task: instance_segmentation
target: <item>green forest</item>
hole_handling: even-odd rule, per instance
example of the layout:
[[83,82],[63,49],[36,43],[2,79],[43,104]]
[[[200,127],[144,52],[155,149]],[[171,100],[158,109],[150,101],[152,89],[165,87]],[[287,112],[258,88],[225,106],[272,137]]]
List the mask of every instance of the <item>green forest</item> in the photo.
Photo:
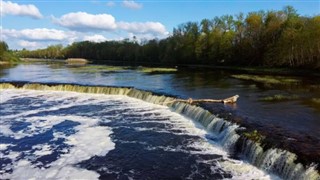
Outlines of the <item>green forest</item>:
[[19,60],[17,56],[11,51],[10,51],[8,46],[6,42],[0,41],[0,65],[2,61],[3,62],[11,62],[9,63],[15,62]]
[[252,66],[275,67],[303,68],[310,69],[320,69],[320,15],[309,17],[299,15],[293,7],[288,6],[279,11],[267,11],[251,12],[247,14],[241,13],[233,16],[229,15],[225,15],[211,19],[204,19],[200,22],[186,22],[174,28],[170,36],[165,39],[156,39],[140,42],[135,39],[127,39],[120,41],[108,41],[97,43],[87,41],[77,42],[65,47],[61,45],[55,45],[33,51],[23,50],[16,52],[19,57],[63,59],[68,58],[84,58],[89,59],[96,63],[108,63],[108,61],[120,61],[138,63],[150,63],[166,65],[177,65],[181,64],[200,65],[231,66]]

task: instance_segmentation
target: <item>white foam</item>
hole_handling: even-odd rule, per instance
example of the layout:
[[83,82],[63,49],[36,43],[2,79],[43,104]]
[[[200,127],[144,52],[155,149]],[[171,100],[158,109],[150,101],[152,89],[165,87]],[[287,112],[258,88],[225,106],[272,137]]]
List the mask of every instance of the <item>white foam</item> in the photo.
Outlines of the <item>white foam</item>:
[[[17,139],[29,136],[33,136],[50,130],[53,126],[67,120],[81,123],[75,127],[76,133],[71,135],[67,135],[61,132],[53,132],[54,140],[61,138],[65,139],[65,143],[72,147],[69,149],[63,149],[59,152],[63,152],[57,160],[47,165],[45,169],[40,169],[29,161],[33,158],[17,160],[17,154],[12,154],[11,159],[14,161],[12,173],[3,175],[1,178],[18,179],[88,179],[95,179],[100,176],[95,172],[82,169],[72,166],[93,156],[101,156],[105,155],[111,150],[115,148],[115,144],[111,140],[109,136],[112,132],[111,128],[104,126],[98,126],[99,121],[107,122],[111,120],[117,120],[123,116],[119,115],[103,117],[97,117],[93,114],[90,118],[78,115],[53,116],[39,117],[35,116],[38,112],[53,111],[74,106],[79,104],[84,105],[93,105],[101,103],[105,105],[111,104],[115,101],[120,102],[120,105],[110,108],[106,108],[105,111],[113,111],[127,109],[126,114],[130,114],[139,115],[141,122],[145,122],[149,121],[153,122],[157,120],[158,123],[168,124],[165,129],[157,128],[142,128],[136,127],[135,130],[140,131],[153,131],[171,133],[178,135],[187,135],[200,137],[199,141],[195,142],[189,142],[186,147],[156,146],[146,146],[148,150],[161,149],[167,151],[179,151],[192,154],[204,154],[221,155],[222,159],[211,161],[207,160],[202,163],[215,164],[212,169],[220,168],[231,173],[235,179],[274,179],[262,171],[247,163],[230,159],[227,152],[215,142],[211,142],[206,138],[208,132],[198,124],[183,116],[173,112],[167,107],[148,103],[135,99],[124,96],[111,95],[85,94],[69,92],[47,91],[17,90],[2,90],[0,94],[5,96],[5,100],[15,96],[22,97],[36,97],[45,100],[46,103],[61,101],[58,106],[46,108],[40,108],[30,111],[8,115],[3,117],[5,123],[9,123],[0,129],[3,134]],[[43,144],[38,146],[34,146],[35,152],[33,156],[38,157],[51,154],[55,149],[47,144]],[[13,132],[10,130],[10,120],[14,120],[20,119],[31,124],[26,128],[18,132]],[[197,149],[191,151],[185,149]],[[9,146],[3,145],[5,149]]]
[[[13,163],[8,165],[2,169],[14,171],[10,173],[1,172],[0,179],[96,179],[100,176],[96,172],[74,167],[75,164],[88,159],[94,156],[102,156],[107,154],[110,150],[114,149],[115,145],[109,136],[112,132],[111,128],[104,126],[98,126],[99,119],[73,115],[49,116],[42,117],[32,116],[43,111],[53,111],[62,108],[71,107],[77,104],[93,104],[103,102],[98,98],[89,101],[89,99],[94,97],[76,93],[46,92],[42,91],[16,90],[5,90],[0,92],[0,96],[10,99],[10,97],[36,97],[46,99],[47,102],[56,100],[57,96],[62,101],[65,99],[72,99],[63,102],[63,104],[56,107],[40,108],[34,110],[1,117],[0,128],[0,132],[5,136],[9,136],[15,139],[20,139],[26,137],[31,137],[46,132],[56,125],[66,120],[81,123],[74,128],[76,134],[67,135],[62,132],[53,132],[54,139],[63,138],[70,149],[65,148],[59,151],[61,154],[57,160],[46,165],[47,168],[38,168],[36,164],[30,163],[36,159],[43,156],[52,154],[56,147],[46,144],[39,144],[32,147],[35,151],[32,153],[29,151],[25,151],[26,155],[25,158],[18,160],[21,153],[14,151],[10,151],[6,156],[1,153],[2,157],[11,159]],[[31,123],[25,128],[15,133],[10,129],[11,123],[21,121]],[[13,144],[0,144],[0,150],[6,150]],[[7,102],[3,100],[2,103]]]
[[64,139],[66,139],[67,136],[62,132],[53,132],[54,139],[52,140],[55,141],[59,139],[59,138]]
[[[1,125],[0,131],[4,136],[8,136],[13,138],[16,139],[20,139],[26,137],[31,137],[35,135],[43,133],[50,129],[55,125],[60,123],[64,121],[65,119],[58,116],[48,116],[44,117],[32,117],[23,119],[24,122],[27,122],[32,123],[26,127],[28,128],[26,128],[17,132],[13,132],[10,128],[10,125]],[[5,120],[10,120],[11,118],[6,117]],[[67,118],[71,118],[69,117],[64,117]]]
[[[17,93],[19,93],[19,97],[41,97],[45,99],[44,103],[46,104],[47,103],[60,101],[64,101],[64,103],[62,103],[56,106],[48,108],[41,108],[34,110],[25,111],[20,113],[15,113],[10,115],[2,116],[2,119],[15,118],[19,118],[32,115],[46,111],[55,111],[60,109],[67,108],[74,106],[76,100],[76,104],[86,105],[93,104],[97,104],[101,102],[104,102],[99,99],[98,99],[96,94],[94,94],[90,96],[79,95],[80,93],[69,92],[67,93],[63,93],[56,91],[46,91],[28,90],[6,89],[8,90],[4,90],[0,91],[1,95],[4,99],[10,99],[10,97],[17,96]],[[30,104],[26,104],[27,107]],[[97,99],[92,99],[95,98]]]
[[12,144],[0,144],[0,151],[4,151],[5,150],[10,146],[12,146]]
[[0,129],[0,133],[5,136],[9,136],[14,135],[14,133],[10,128],[11,126],[7,124],[1,124]]
[[98,179],[99,175],[95,172],[82,169],[71,166],[58,166],[47,169],[41,169],[33,167],[33,166],[29,161],[25,160],[20,160],[17,164],[15,168],[13,173],[9,175],[4,175],[2,178],[0,175],[0,178],[18,180],[23,180],[27,179],[31,180],[36,179],[71,179],[69,180],[76,179]]
[[46,144],[44,145],[37,145],[32,147],[32,149],[37,149],[33,154],[37,156],[41,156],[48,155],[52,154],[52,150],[50,146],[51,145]]
[[0,103],[4,103],[8,101],[9,100],[14,99],[13,97],[17,95],[13,93],[10,93],[10,91],[14,89],[7,89],[3,90],[5,89],[0,89],[1,96],[0,97]]
[[269,175],[265,173],[257,168],[253,166],[248,163],[242,161],[238,161],[234,160],[235,161],[230,160],[228,161],[226,161],[220,162],[220,166],[223,167],[224,170],[228,172],[231,172],[233,176],[233,179],[257,179],[266,180],[270,179],[274,180],[278,180],[282,179],[274,175]]
[[8,155],[4,155],[4,157],[11,159],[16,159],[22,154],[19,152],[11,151]]
[[[178,133],[170,132],[179,135],[188,135],[201,137],[200,141],[191,142],[187,145],[190,149],[196,149],[191,151],[186,151],[185,148],[174,147],[166,146],[159,146],[155,147],[149,146],[146,147],[147,150],[152,150],[161,149],[165,151],[177,152],[175,151],[186,152],[192,154],[202,154],[221,155],[223,158],[216,160],[203,160],[200,162],[210,164],[214,164],[216,165],[211,167],[214,174],[218,170],[216,169],[220,168],[232,174],[233,178],[232,179],[242,180],[243,179],[272,179],[276,180],[279,179],[277,176],[269,175],[265,172],[244,161],[230,159],[227,152],[223,148],[222,146],[217,144],[219,142],[214,142],[207,139],[208,132],[199,124],[179,114],[174,113],[167,108],[163,106],[156,105],[143,102],[139,100],[131,100],[125,105],[129,107],[134,107],[135,110],[140,110],[147,109],[143,113],[135,112],[135,114],[157,113],[159,114],[158,116],[163,118],[167,118],[170,120],[160,121],[157,122],[161,123],[169,123],[173,126],[166,131],[175,130],[180,130],[184,133]],[[192,177],[196,172],[191,172],[190,177]],[[147,129],[139,129],[142,130],[149,130]],[[158,109],[155,111],[151,109]],[[209,135],[214,136],[213,133]],[[149,119],[150,117],[145,118]]]
[[[95,179],[99,177],[98,173],[74,167],[73,165],[94,156],[102,156],[107,154],[110,150],[114,149],[115,145],[111,140],[109,136],[112,132],[109,127],[105,127],[97,126],[98,120],[79,116],[47,116],[48,124],[40,127],[46,127],[52,126],[53,121],[61,122],[66,119],[82,123],[76,127],[76,133],[66,137],[66,144],[71,145],[72,148],[66,153],[61,155],[57,160],[49,164],[47,169],[40,169],[34,165],[29,161],[25,159],[15,162],[13,173],[7,174],[0,178],[19,179],[45,179],[49,178],[58,179],[75,179],[80,178],[91,179]],[[38,157],[51,154],[52,150],[51,146],[47,144],[33,146],[32,148],[37,150],[32,154]],[[15,161],[17,156],[6,156]],[[28,122],[35,122],[33,117],[31,121]],[[58,133],[61,138],[63,136]],[[42,123],[46,123],[43,120]]]

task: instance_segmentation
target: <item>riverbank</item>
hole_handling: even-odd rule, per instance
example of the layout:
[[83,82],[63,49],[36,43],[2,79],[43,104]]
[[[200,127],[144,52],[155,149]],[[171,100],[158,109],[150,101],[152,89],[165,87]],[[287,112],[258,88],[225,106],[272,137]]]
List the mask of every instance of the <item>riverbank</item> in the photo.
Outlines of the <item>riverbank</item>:
[[163,68],[186,69],[190,69],[198,71],[209,70],[209,71],[222,70],[226,70],[235,73],[258,75],[268,75],[291,76],[309,76],[320,77],[320,72],[312,69],[282,68],[267,67],[251,66],[223,66],[207,65],[185,64],[174,64],[160,63],[142,62],[138,61],[134,62],[120,61],[114,61],[110,60],[101,62],[93,59],[88,60],[80,58],[70,58],[66,60],[60,59],[56,59],[34,58],[20,58],[22,62],[69,62],[67,61],[74,62],[79,62],[84,64],[93,65],[119,66],[132,67],[138,67]]
[[3,65],[7,65],[11,63],[7,61],[6,61],[0,61],[0,66]]
[[73,65],[84,65],[90,62],[86,59],[80,58],[69,58],[64,61],[67,63]]
[[61,59],[52,59],[38,58],[20,58],[21,62],[50,62],[52,61],[57,62],[61,62],[65,60]]
[[[17,64],[21,62],[21,60],[20,59],[15,57],[13,58],[9,57],[11,58],[8,58],[4,60],[0,60],[0,66],[5,66]],[[11,53],[10,56],[12,56]]]
[[226,70],[231,71],[235,73],[241,73],[259,75],[277,75],[290,76],[288,75],[297,76],[313,76],[320,77],[320,72],[315,70],[307,69],[283,68],[263,67],[256,67],[236,66],[223,66],[203,65],[191,65],[179,64],[181,65],[177,65],[181,68],[187,68],[199,70],[207,69],[210,70]]

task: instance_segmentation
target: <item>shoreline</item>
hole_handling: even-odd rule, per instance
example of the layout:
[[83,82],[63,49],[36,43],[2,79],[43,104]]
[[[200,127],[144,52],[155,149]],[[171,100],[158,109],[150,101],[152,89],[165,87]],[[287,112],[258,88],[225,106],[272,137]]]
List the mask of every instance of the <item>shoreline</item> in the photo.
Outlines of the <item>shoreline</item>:
[[[160,63],[140,62],[118,61],[114,61],[110,60],[101,62],[93,59],[88,59],[90,60],[79,58],[69,58],[71,63],[75,59],[74,61],[77,62],[83,63],[86,65],[95,65],[118,66],[127,66],[136,67],[140,66],[151,67],[176,67],[183,70],[186,69],[190,69],[202,71],[205,69],[213,71],[214,70],[225,70],[235,72],[235,73],[255,75],[271,75],[290,76],[313,77],[320,77],[320,72],[316,70],[312,69],[303,69],[291,68],[271,67],[249,66],[231,66],[233,65],[225,66],[210,65],[198,64],[174,64]],[[22,62],[63,62],[68,63],[67,59],[55,59],[33,58],[20,58]]]
[[180,65],[179,67],[194,69],[198,69],[203,68],[213,70],[223,70],[232,71],[236,73],[240,73],[256,75],[271,75],[292,76],[309,76],[320,77],[320,73],[318,71],[309,69],[304,69],[284,68],[264,67],[258,67],[260,66],[255,67],[235,66],[224,66],[204,65]]
[[0,65],[6,65],[10,64],[10,62],[4,61],[0,61]]

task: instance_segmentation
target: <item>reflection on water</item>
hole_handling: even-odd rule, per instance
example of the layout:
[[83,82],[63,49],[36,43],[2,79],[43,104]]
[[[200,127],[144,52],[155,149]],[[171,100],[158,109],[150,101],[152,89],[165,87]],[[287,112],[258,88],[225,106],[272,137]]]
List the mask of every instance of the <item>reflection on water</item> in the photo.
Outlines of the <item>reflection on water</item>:
[[[78,67],[67,66],[61,63],[36,63],[32,64],[23,64],[13,67],[8,67],[0,69],[0,81],[7,81],[55,82],[72,83],[91,85],[124,86],[128,86],[152,91],[162,93],[174,95],[184,98],[223,98],[239,94],[240,98],[236,106],[222,105],[212,105],[212,107],[219,108],[228,109],[234,113],[243,117],[248,121],[264,127],[268,127],[272,126],[281,129],[281,133],[287,133],[302,134],[314,137],[320,139],[320,106],[317,100],[311,100],[320,98],[320,82],[319,78],[300,78],[298,83],[285,85],[283,84],[270,84],[248,80],[244,80],[232,78],[230,72],[219,70],[180,70],[176,72],[160,73],[148,73],[131,68],[125,67],[100,66],[90,65]],[[281,99],[272,99],[272,97],[285,97]],[[271,101],[262,101],[269,98]],[[291,99],[286,97],[296,97]]]

